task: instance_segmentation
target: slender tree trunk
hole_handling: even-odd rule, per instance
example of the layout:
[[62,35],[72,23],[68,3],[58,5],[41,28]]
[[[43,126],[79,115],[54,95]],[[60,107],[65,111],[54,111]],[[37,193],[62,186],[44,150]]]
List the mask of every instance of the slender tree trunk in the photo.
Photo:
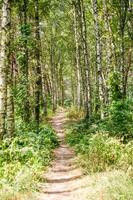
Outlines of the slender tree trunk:
[[[29,72],[28,68],[29,60],[28,44],[26,43],[28,43],[28,39],[26,33],[23,34],[25,34],[25,38],[26,38],[24,41],[24,61],[23,63],[24,67],[23,65],[24,71],[24,81],[25,91],[26,95],[25,93],[24,106],[24,120],[27,122],[31,121],[30,120],[30,110],[29,95],[29,78],[28,76]],[[27,27],[25,26],[29,25],[27,23],[27,17],[28,5],[28,1],[30,0],[24,0],[24,25],[26,29]]]
[[10,32],[10,0],[3,0],[2,15],[1,33],[1,40],[0,57],[0,138],[2,139],[3,136],[5,132],[5,125],[6,107],[6,99],[7,101],[6,94],[6,80],[7,76],[6,75],[7,69],[8,65],[7,67],[8,60],[7,55],[8,57],[8,48]]
[[64,104],[65,94],[64,88],[64,84],[63,73],[63,67],[61,67],[60,78],[61,76],[61,105],[63,108]]
[[35,24],[36,28],[35,32],[36,44],[35,52],[36,60],[36,80],[35,97],[35,119],[37,126],[37,132],[39,131],[40,117],[40,105],[41,89],[41,63],[40,52],[41,48],[40,41],[41,41],[40,37],[40,33],[39,18],[39,5],[38,0],[36,0],[34,1],[35,9]]
[[59,91],[60,95],[59,94],[60,98],[60,104],[63,108],[64,104],[64,95],[65,97],[64,90],[64,84],[63,71],[63,63],[60,63],[59,72],[59,83],[60,93]]
[[[73,78],[74,69],[72,74],[71,72],[71,91],[72,97],[71,95],[72,99],[72,106],[75,106],[76,105],[76,101],[75,98],[76,100],[75,95],[76,97],[75,93],[75,89],[74,76]],[[74,63],[73,65],[75,66]]]
[[[51,59],[50,58],[51,62],[51,77],[52,91],[52,109],[54,113],[56,110],[56,96],[55,91],[56,93],[55,88],[55,77],[54,76],[55,72],[53,60],[53,50],[51,49],[51,57],[50,55]],[[50,47],[52,48],[54,47]]]
[[106,36],[107,34],[106,39],[106,67],[107,65],[106,70],[107,68],[106,72],[107,70],[107,76],[109,75],[111,68],[111,53],[112,55],[111,50],[111,41],[110,37],[111,38],[110,34],[109,19],[107,6],[107,2],[106,1],[108,0],[103,0],[104,17],[105,19],[105,26]]
[[56,70],[55,55],[55,39],[53,31],[54,28],[52,26],[51,35],[51,43],[50,54],[50,58],[51,74],[51,82],[52,86],[51,84],[52,88],[52,108],[53,112],[55,112],[57,108],[57,102],[56,87],[56,78],[55,80],[56,76]]
[[125,39],[124,41],[125,37],[125,28],[127,21],[126,22],[127,18],[127,14],[129,6],[129,0],[121,0],[120,3],[119,13],[120,27],[120,34],[121,42],[120,53],[121,51],[120,56],[121,71],[122,75],[122,86],[123,98],[127,97],[126,96],[126,92],[125,87],[126,89],[125,80],[125,74],[126,70],[125,63]]
[[46,78],[46,86],[48,95],[51,96],[52,94],[52,88],[51,84],[50,75],[48,73],[45,78]]
[[106,85],[102,70],[102,55],[101,42],[100,31],[99,22],[98,11],[98,7],[97,0],[93,0],[93,4],[94,20],[95,31],[96,43],[96,94],[95,111],[96,113],[100,114],[100,117],[103,118],[104,116],[103,108],[105,104],[106,88],[105,84]]
[[55,66],[54,81],[55,81],[55,90],[56,102],[56,106],[60,105],[59,104],[59,87],[60,89],[59,84],[59,80],[58,67],[58,63],[56,63]]
[[91,77],[90,72],[91,72],[90,68],[89,57],[88,49],[87,38],[87,27],[86,20],[85,9],[83,0],[81,0],[82,14],[83,21],[83,25],[84,41],[84,53],[85,59],[86,71],[87,87],[88,100],[88,104],[87,106],[89,110],[89,112],[87,112],[86,117],[91,117],[92,113],[92,98],[91,83]]
[[104,96],[105,101],[105,105],[109,104],[109,96],[110,94],[109,95],[108,82],[110,73],[114,70],[116,66],[114,66],[115,65],[117,64],[115,62],[113,66],[113,64],[112,60],[113,56],[115,53],[114,47],[112,39],[112,35],[110,26],[108,10],[107,4],[107,0],[103,0],[103,6],[104,12],[105,24],[106,38],[106,42],[105,40],[106,44],[105,43],[106,51],[106,66],[105,75],[106,79],[105,82],[106,86],[105,97]]
[[28,28],[28,14],[27,16],[29,0],[23,0],[22,3],[20,1],[19,6],[19,17],[21,28],[21,37],[23,42],[22,44],[21,51],[23,52],[23,56],[21,61],[20,64],[21,68],[20,69],[22,89],[23,95],[22,102],[23,106],[22,111],[22,117],[24,121],[29,123],[30,119],[30,113],[29,92],[29,58],[28,41],[28,39],[29,33],[27,32]]
[[122,78],[122,83],[123,97],[126,97],[126,92],[125,87],[126,89],[125,82],[125,49],[124,34],[124,29],[121,34],[121,57],[120,61],[121,59],[121,64]]
[[83,0],[78,0],[79,13],[80,19],[81,35],[82,39],[83,51],[84,62],[85,78],[85,108],[86,116],[87,118],[91,116],[92,114],[92,98],[91,83],[90,72],[89,55],[88,51],[87,36],[87,29],[86,20],[84,4]]
[[[15,129],[15,125],[14,112],[14,105],[13,90],[13,86],[14,76],[13,72],[14,66],[14,60],[13,53],[11,51],[11,44],[12,38],[11,33],[10,31],[10,35],[8,47],[9,47],[8,60],[7,77],[7,124],[6,128],[7,130],[6,132],[8,137],[13,137]],[[10,18],[10,22],[11,24],[11,16]],[[10,29],[11,29],[11,25],[10,24]]]
[[[41,73],[42,77],[41,76],[42,82],[42,89],[43,103],[43,107],[44,115],[47,116],[47,103],[46,90],[45,81],[46,83],[45,78],[44,72],[42,67]],[[44,68],[45,68],[45,67],[44,66]]]
[[129,71],[131,67],[132,59],[132,43],[130,49],[129,47],[128,57],[128,61],[127,66],[125,70],[125,73],[124,78],[125,76],[123,88],[124,95],[128,94],[127,93],[128,79],[129,75],[128,77],[129,73]]
[[80,111],[81,105],[81,73],[80,58],[80,43],[79,45],[80,41],[79,29],[78,24],[78,15],[76,6],[74,6],[74,26],[75,36],[76,52],[76,63],[77,79],[77,106]]

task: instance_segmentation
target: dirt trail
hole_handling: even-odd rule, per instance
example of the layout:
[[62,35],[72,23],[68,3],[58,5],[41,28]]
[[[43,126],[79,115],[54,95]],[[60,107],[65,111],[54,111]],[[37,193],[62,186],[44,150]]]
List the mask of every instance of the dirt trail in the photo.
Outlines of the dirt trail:
[[60,146],[54,151],[55,157],[55,159],[51,167],[48,171],[45,176],[47,180],[47,183],[41,186],[41,194],[39,200],[60,200],[71,199],[73,192],[77,190],[80,186],[79,182],[82,175],[82,171],[81,169],[77,169],[74,163],[74,158],[75,156],[73,151],[65,142],[65,132],[64,128],[67,121],[65,114],[66,113],[62,110],[57,113],[55,117],[53,117],[52,122],[53,127],[55,130],[59,138],[60,142]]

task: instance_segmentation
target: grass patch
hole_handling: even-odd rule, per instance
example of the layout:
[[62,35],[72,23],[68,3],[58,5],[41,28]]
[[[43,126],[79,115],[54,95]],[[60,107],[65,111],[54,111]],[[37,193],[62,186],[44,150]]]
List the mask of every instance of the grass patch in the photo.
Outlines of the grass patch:
[[115,171],[98,173],[86,177],[83,184],[83,188],[82,188],[74,193],[72,198],[68,199],[69,200],[74,200],[78,199],[83,200],[132,200],[133,194],[133,181],[129,175],[123,171],[117,170],[113,170]]

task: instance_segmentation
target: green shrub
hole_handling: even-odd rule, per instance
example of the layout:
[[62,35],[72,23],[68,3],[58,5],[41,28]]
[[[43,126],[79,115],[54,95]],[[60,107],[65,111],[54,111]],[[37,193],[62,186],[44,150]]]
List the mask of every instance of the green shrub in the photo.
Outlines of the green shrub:
[[40,174],[44,172],[45,169],[49,164],[52,159],[52,149],[53,149],[58,146],[58,141],[57,137],[52,129],[46,126],[40,128],[40,132],[37,135],[35,130],[34,132],[33,125],[32,124],[28,126],[24,126],[20,130],[21,124],[19,124],[16,131],[16,135],[12,138],[5,138],[0,145],[0,199],[3,199],[4,190],[10,193],[17,193],[26,191],[28,192],[36,188],[35,186],[37,182],[38,182],[40,178]]
[[83,137],[79,144],[78,143],[75,147],[76,149],[79,153],[80,165],[85,168],[86,172],[95,172],[104,171],[110,168],[114,168],[114,167],[118,166],[120,158],[121,158],[122,154],[122,146],[120,142],[114,138],[109,137],[109,135],[108,134],[96,133],[98,134]]
[[69,144],[74,147],[74,148],[78,155],[77,164],[84,168],[84,169],[86,173],[104,171],[112,169],[116,169],[120,168],[121,169],[126,170],[130,169],[132,176],[133,174],[133,159],[132,161],[133,155],[133,142],[131,141],[125,144],[123,143],[122,139],[118,139],[118,137],[113,137],[108,133],[102,132],[90,133],[90,130],[92,130],[92,127],[89,131],[89,129],[84,129],[84,125],[82,123],[83,127],[83,131],[80,125],[79,126],[79,130],[77,125],[72,128],[68,130],[66,139]]
[[110,119],[109,117],[110,124],[112,127],[112,132],[116,133],[117,135],[122,136],[125,138],[129,138],[133,137],[133,129],[132,122],[133,124],[132,113],[132,102],[130,102],[126,100],[122,100],[118,101],[113,101],[113,102],[110,107]]

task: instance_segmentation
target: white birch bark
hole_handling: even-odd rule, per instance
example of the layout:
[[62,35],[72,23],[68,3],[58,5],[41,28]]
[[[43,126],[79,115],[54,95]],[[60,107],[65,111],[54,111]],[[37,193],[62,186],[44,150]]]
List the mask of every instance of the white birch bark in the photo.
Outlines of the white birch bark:
[[100,29],[99,24],[98,7],[97,0],[94,0],[92,1],[93,5],[94,23],[95,30],[96,46],[96,112],[100,112],[101,119],[102,118],[104,117],[103,108],[105,93],[105,81],[103,76],[102,67],[102,53],[101,44]]
[[1,32],[1,42],[0,47],[1,45],[0,54],[0,138],[2,138],[5,132],[5,125],[6,107],[6,78],[7,78],[6,76],[8,60],[7,58],[8,52],[9,33],[10,25],[10,0],[3,0],[2,15]]

